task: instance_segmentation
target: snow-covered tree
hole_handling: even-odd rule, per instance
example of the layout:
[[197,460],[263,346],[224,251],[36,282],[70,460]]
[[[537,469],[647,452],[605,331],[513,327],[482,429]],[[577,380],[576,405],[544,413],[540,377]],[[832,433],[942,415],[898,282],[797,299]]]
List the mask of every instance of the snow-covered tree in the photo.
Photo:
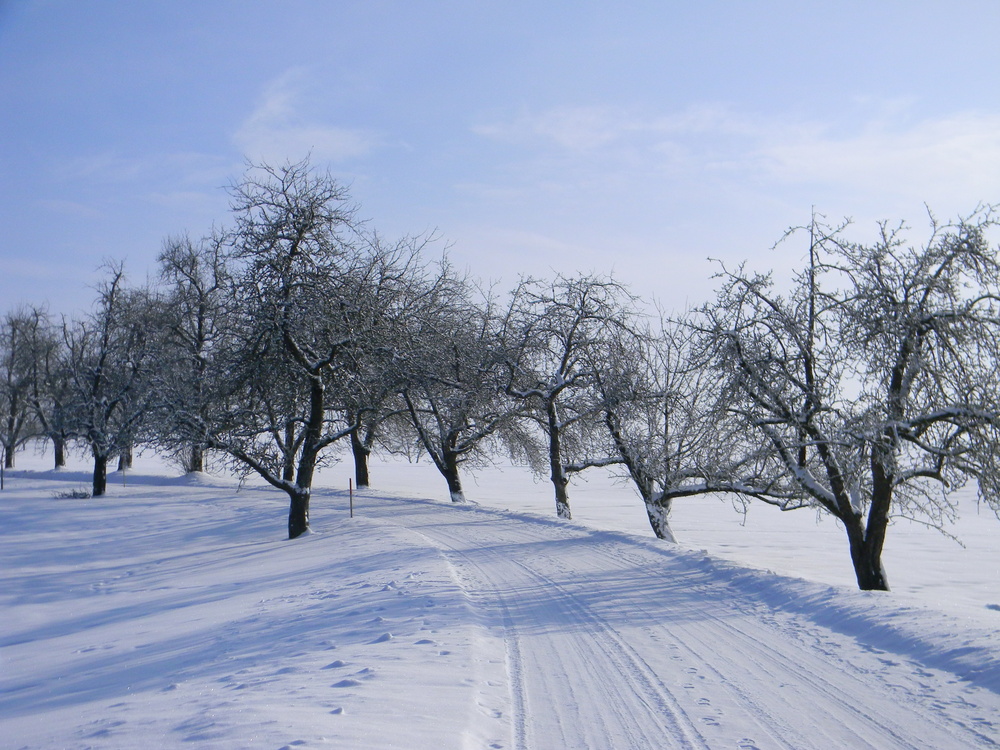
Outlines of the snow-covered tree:
[[994,220],[988,210],[950,225],[932,221],[929,241],[917,247],[906,242],[903,229],[881,225],[878,238],[870,245],[846,241],[843,227],[831,229],[814,220],[810,226],[810,262],[785,295],[777,292],[769,276],[725,270],[718,300],[705,307],[704,346],[725,389],[729,414],[740,420],[782,466],[787,480],[781,492],[759,495],[782,507],[807,503],[837,517],[845,529],[858,585],[863,589],[888,589],[881,555],[891,516],[904,514],[938,526],[955,511],[949,492],[974,479],[983,498],[994,508],[1000,507],[1000,410],[997,349],[1000,284],[1000,266],[986,236]]
[[720,392],[716,376],[693,359],[693,329],[684,318],[677,321],[661,320],[659,329],[618,330],[599,354],[600,360],[594,364],[595,382],[604,426],[610,442],[610,451],[641,497],[652,529],[657,538],[675,540],[669,525],[669,513],[676,498],[736,491],[751,493],[761,485],[777,491],[774,477],[766,478],[767,463],[755,450],[735,450],[736,445],[747,446],[743,430],[719,408]]
[[45,307],[34,306],[26,309],[22,318],[24,335],[28,338],[31,353],[30,362],[30,402],[39,435],[52,442],[54,467],[58,469],[65,466],[67,445],[72,438],[71,427],[67,420],[67,407],[71,392],[71,381],[68,371],[68,355],[60,326],[54,325]]
[[67,375],[70,387],[66,407],[66,417],[70,432],[89,446],[94,462],[92,489],[94,496],[104,495],[106,488],[108,460],[132,448],[139,436],[148,411],[151,397],[149,378],[157,326],[153,316],[155,308],[146,289],[127,289],[122,264],[111,264],[98,290],[98,298],[90,315],[77,321],[64,321],[63,335],[67,351]]
[[508,380],[506,386],[507,396],[524,404],[526,413],[545,437],[545,448],[536,452],[545,455],[544,465],[554,488],[556,512],[559,517],[569,519],[571,515],[568,487],[571,475],[591,467],[607,465],[615,460],[601,451],[602,442],[593,438],[600,429],[600,401],[593,396],[598,369],[605,365],[610,341],[622,331],[635,325],[636,301],[623,285],[610,278],[594,275],[558,276],[548,282],[524,279],[512,293],[502,329],[507,356]]
[[0,446],[3,452],[3,469],[12,469],[15,464],[15,454],[26,442],[37,434],[37,425],[32,407],[32,378],[35,354],[31,332],[33,317],[32,311],[27,309],[18,309],[8,312],[0,321]]
[[409,309],[402,348],[395,354],[400,390],[419,449],[428,455],[445,480],[452,500],[459,503],[465,500],[460,473],[462,464],[488,458],[487,444],[518,420],[510,402],[504,394],[505,358],[490,300],[474,299],[472,286],[443,262],[439,270]]
[[358,239],[358,226],[347,189],[328,174],[316,171],[305,161],[281,166],[252,165],[231,192],[234,224],[225,237],[226,259],[232,279],[230,291],[234,313],[227,321],[226,336],[216,347],[210,362],[212,389],[207,396],[213,405],[210,417],[189,409],[179,417],[188,438],[225,454],[238,471],[257,474],[289,496],[288,538],[296,538],[308,530],[313,477],[325,449],[351,432],[330,386],[339,371],[349,367],[365,326],[363,280],[372,260]]
[[182,425],[177,425],[174,418],[194,415],[200,424],[210,424],[215,403],[209,378],[209,364],[231,318],[231,281],[226,267],[221,234],[194,243],[186,235],[167,239],[159,257],[161,281],[165,287],[161,306],[163,331],[162,344],[158,352],[155,379],[158,407],[157,442],[175,454],[188,472],[204,471],[206,443],[200,438],[192,439]]

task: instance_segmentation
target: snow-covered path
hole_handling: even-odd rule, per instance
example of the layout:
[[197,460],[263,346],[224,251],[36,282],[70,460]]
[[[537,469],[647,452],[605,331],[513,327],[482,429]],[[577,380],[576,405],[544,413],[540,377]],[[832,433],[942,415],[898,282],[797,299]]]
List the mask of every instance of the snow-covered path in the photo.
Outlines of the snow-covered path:
[[474,608],[505,653],[508,703],[494,707],[509,716],[514,748],[863,748],[930,748],[995,746],[1000,703],[997,694],[959,682],[954,676],[890,654],[766,604],[714,575],[712,563],[700,565],[697,556],[571,525],[475,509],[445,511],[435,504],[392,501],[378,505],[380,517],[415,531],[444,551]]
[[85,472],[17,471],[0,497],[0,747],[74,750],[148,747],[460,750],[707,748],[987,748],[1000,746],[1000,643],[992,627],[900,603],[893,595],[871,594],[776,575],[645,537],[525,513],[417,499],[419,484],[404,494],[373,491],[357,495],[357,518],[348,518],[346,493],[321,488],[315,495],[314,534],[290,543],[282,537],[287,504],[280,493],[223,479],[173,477],[162,467],[112,482],[108,498],[81,500],[56,497],[86,481]]

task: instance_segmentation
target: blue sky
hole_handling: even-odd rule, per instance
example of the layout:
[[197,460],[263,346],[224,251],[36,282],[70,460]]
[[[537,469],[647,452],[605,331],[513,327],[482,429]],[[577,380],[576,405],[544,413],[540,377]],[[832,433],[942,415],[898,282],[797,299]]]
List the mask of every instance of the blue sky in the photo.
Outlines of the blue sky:
[[279,2],[0,0],[0,302],[46,302],[59,313],[87,307],[102,259],[124,259],[134,281],[152,272],[164,236],[186,232],[196,237],[227,221],[226,185],[239,178],[246,158],[277,163],[307,155],[348,184],[364,215],[389,236],[436,229],[455,260],[481,277],[509,282],[519,273],[610,271],[671,309],[704,301],[713,289],[709,256],[765,268],[798,262],[803,247],[769,248],[788,226],[808,222],[812,206],[832,218],[853,217],[860,236],[870,236],[876,219],[905,220],[923,231],[925,202],[944,218],[971,211],[979,202],[1000,202],[1000,4],[993,0],[821,2],[788,1],[604,2],[357,0]]

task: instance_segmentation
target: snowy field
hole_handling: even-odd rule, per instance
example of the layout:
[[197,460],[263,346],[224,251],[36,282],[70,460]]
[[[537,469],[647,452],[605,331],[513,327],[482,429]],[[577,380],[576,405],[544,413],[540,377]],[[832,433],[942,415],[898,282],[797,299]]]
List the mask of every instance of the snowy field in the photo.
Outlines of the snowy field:
[[336,464],[321,473],[313,503],[313,535],[285,541],[286,499],[255,481],[242,488],[224,476],[183,477],[153,456],[138,457],[132,473],[110,475],[108,497],[84,500],[56,496],[89,485],[83,460],[60,472],[46,471],[50,458],[23,453],[0,498],[0,748],[466,748],[968,748],[1000,745],[1000,522],[965,496],[963,518],[951,531],[965,546],[908,521],[892,525],[885,559],[893,593],[856,592],[841,529],[807,511],[785,514],[754,506],[744,519],[724,500],[680,504],[672,519],[679,546],[652,540],[640,505],[630,491],[601,476],[573,487],[574,523],[555,520],[549,485],[516,468],[482,470],[465,482],[472,504],[455,508],[431,465],[376,461],[372,489],[355,495],[355,518],[348,518],[348,464]]

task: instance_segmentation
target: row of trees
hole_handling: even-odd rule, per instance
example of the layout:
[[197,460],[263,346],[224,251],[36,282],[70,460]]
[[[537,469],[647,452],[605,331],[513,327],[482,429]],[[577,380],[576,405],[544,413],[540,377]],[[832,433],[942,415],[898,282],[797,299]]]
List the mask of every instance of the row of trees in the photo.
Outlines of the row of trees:
[[141,287],[127,286],[121,265],[109,265],[90,316],[55,322],[40,308],[11,311],[1,326],[0,440],[8,469],[19,446],[41,434],[52,441],[58,466],[70,441],[85,444],[94,458],[93,493],[103,494],[109,460],[127,463],[133,446],[150,445],[175,455],[188,471],[200,471],[209,454],[241,474],[256,473],[289,496],[289,538],[306,532],[314,472],[335,446],[350,447],[358,486],[369,485],[368,456],[375,450],[424,454],[439,470],[454,501],[463,500],[461,468],[504,452],[551,477],[558,516],[570,518],[570,477],[595,466],[615,467],[637,488],[656,536],[670,540],[669,509],[678,497],[722,492],[791,509],[812,506],[842,522],[860,588],[887,589],[880,556],[891,516],[904,514],[940,526],[955,510],[948,493],[972,479],[993,508],[1000,507],[998,355],[1000,268],[985,235],[994,222],[988,210],[947,226],[933,221],[930,239],[919,247],[906,244],[901,230],[883,226],[873,244],[848,242],[843,227],[826,227],[817,218],[807,227],[809,259],[789,289],[778,289],[768,275],[721,267],[718,299],[677,319],[653,313],[613,278],[587,274],[523,280],[505,297],[480,287],[440,258],[430,258],[428,237],[388,242],[359,218],[342,184],[304,163],[252,167],[232,191],[231,226],[197,242],[183,236],[165,241],[157,282]]

